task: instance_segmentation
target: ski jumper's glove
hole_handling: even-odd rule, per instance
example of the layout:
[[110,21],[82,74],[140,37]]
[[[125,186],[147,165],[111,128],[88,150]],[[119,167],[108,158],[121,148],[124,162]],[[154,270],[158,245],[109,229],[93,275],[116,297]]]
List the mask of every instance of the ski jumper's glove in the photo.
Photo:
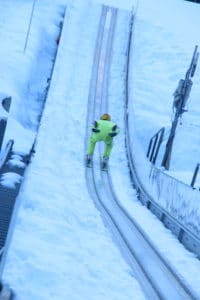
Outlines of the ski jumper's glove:
[[100,132],[100,130],[95,128],[92,128],[92,131],[95,133]]
[[114,137],[119,133],[115,132],[111,132],[113,133],[109,133],[109,134],[110,137]]
[[92,130],[91,128],[92,132],[97,133],[101,131],[97,128],[98,126],[97,120],[96,122],[95,120],[92,126]]
[[114,137],[118,134],[120,130],[118,126],[116,125],[115,124],[112,128],[112,132],[109,133],[109,136],[113,138]]

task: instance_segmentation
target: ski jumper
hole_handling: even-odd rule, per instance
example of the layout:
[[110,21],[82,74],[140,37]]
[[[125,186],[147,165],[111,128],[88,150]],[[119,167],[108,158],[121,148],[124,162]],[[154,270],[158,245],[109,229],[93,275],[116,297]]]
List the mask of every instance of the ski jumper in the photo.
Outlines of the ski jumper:
[[96,143],[100,141],[104,141],[105,145],[105,149],[104,152],[103,157],[109,157],[113,146],[113,137],[117,135],[120,131],[119,127],[114,123],[112,121],[104,120],[97,120],[99,121],[95,121],[93,125],[91,127],[93,133],[92,134],[90,138],[88,147],[87,154],[92,155],[93,155]]

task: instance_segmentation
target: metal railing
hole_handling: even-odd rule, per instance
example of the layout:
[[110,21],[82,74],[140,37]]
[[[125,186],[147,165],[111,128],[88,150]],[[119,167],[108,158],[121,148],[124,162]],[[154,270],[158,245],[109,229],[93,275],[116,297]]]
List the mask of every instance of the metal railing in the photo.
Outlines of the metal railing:
[[1,169],[7,159],[11,152],[14,144],[14,140],[10,139],[7,143],[4,150],[0,152],[0,169]]
[[4,137],[6,129],[7,123],[7,118],[0,118],[0,150],[1,152]]
[[147,156],[152,163],[155,164],[158,154],[161,144],[162,143],[165,129],[163,126],[150,140],[147,153]]
[[32,23],[34,11],[35,10],[36,0],[33,0],[31,12],[29,23],[27,31],[26,36],[24,47],[24,53],[25,53],[27,46],[30,33]]
[[[191,185],[190,183],[191,187],[195,189],[195,187],[194,186],[199,172],[200,164],[200,163],[197,163],[197,164],[194,171],[191,183]],[[200,191],[200,186],[199,189]]]

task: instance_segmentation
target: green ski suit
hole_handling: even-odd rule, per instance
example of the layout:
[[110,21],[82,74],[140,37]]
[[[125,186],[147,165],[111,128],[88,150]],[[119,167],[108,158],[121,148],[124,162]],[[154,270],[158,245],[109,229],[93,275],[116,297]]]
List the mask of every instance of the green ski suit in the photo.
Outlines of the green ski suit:
[[113,137],[117,135],[120,131],[119,127],[114,123],[112,121],[104,120],[97,120],[99,121],[95,121],[93,125],[91,125],[92,131],[93,132],[90,138],[88,147],[87,154],[92,155],[93,155],[96,143],[103,140],[106,146],[104,152],[103,157],[109,157],[113,146]]

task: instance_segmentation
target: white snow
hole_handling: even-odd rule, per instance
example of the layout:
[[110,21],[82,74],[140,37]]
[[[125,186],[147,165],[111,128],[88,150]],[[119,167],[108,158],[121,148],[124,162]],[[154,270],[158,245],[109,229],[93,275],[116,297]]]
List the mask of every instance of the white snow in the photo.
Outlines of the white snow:
[[[36,2],[30,33],[26,49],[24,49],[33,1],[22,1],[7,0],[6,3],[0,3],[0,35],[4,42],[0,49],[1,70],[0,75],[0,86],[2,95],[13,96],[4,145],[11,138],[15,140],[14,149],[16,153],[11,163],[21,166],[20,154],[28,154],[37,135],[36,151],[28,168],[17,200],[19,205],[12,237],[3,272],[3,280],[13,288],[17,300],[81,299],[111,299],[116,300],[135,299],[146,299],[132,271],[125,261],[88,193],[85,180],[84,157],[84,147],[85,127],[91,70],[102,1],[83,1],[45,0]],[[183,78],[190,62],[194,46],[200,44],[199,29],[199,20],[200,5],[180,0],[143,0],[137,1],[107,0],[103,3],[119,7],[119,11],[111,70],[111,78],[109,90],[110,113],[121,129],[121,133],[116,139],[110,163],[111,174],[116,194],[124,206],[134,217],[156,246],[189,286],[200,296],[199,260],[184,248],[168,230],[144,207],[139,203],[130,182],[124,145],[124,76],[129,14],[134,5],[137,10],[134,32],[134,47],[132,53],[132,92],[135,128],[133,132],[138,138],[135,150],[139,157],[141,151],[146,153],[149,140],[154,133],[163,126],[170,130],[173,94],[179,79]],[[170,171],[168,173],[189,184],[195,165],[198,161],[199,145],[198,95],[200,70],[198,65],[193,81],[193,86],[188,107],[189,111],[183,115],[182,124],[178,127]],[[41,99],[47,88],[61,22],[65,6],[67,7],[54,73],[37,136],[39,112],[42,107]],[[1,180],[6,185],[12,185],[19,179],[13,174],[5,174]]]

